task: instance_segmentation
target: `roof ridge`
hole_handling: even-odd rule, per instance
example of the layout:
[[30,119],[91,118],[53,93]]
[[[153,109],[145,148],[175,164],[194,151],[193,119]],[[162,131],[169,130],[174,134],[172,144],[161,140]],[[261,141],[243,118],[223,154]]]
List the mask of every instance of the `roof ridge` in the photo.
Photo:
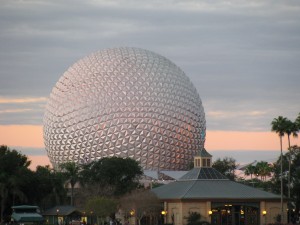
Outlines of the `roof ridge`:
[[199,178],[202,168],[201,166],[198,171],[198,173],[196,177]]
[[193,181],[190,186],[191,187],[188,187],[185,192],[186,193],[182,193],[184,194],[179,198],[184,198],[189,191],[195,184],[197,180],[191,180]]
[[208,181],[206,180],[215,181],[230,181],[232,180],[221,178],[219,179],[184,179],[176,180],[176,182],[180,182],[183,181],[181,182],[190,181],[194,181],[201,180]]

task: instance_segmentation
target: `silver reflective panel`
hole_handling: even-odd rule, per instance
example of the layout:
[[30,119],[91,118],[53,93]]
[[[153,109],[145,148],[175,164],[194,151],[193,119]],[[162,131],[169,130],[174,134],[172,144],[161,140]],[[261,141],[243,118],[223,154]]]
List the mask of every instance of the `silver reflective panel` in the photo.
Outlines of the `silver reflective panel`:
[[193,156],[204,146],[205,136],[205,116],[201,101],[196,89],[183,71],[168,59],[152,52],[136,48],[115,48],[96,52],[78,61],[65,72],[54,87],[48,101],[44,117],[44,139],[46,150],[52,164],[56,168],[59,164],[69,161],[74,161],[78,163],[85,163],[105,157],[117,156],[122,157],[130,157],[139,161],[143,169],[154,170],[187,170],[189,165],[193,160]]

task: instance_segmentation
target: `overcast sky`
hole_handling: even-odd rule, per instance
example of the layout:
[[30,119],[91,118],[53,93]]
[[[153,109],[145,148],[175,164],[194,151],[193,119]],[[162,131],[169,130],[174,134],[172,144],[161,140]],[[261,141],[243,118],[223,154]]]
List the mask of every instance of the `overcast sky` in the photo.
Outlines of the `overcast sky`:
[[196,1],[190,0],[103,0],[88,1],[66,0],[2,0],[0,4],[0,125],[21,124],[41,125],[46,101],[53,87],[63,73],[74,63],[81,58],[91,53],[102,49],[123,46],[138,47],[153,51],[166,57],[180,67],[192,81],[200,94],[205,110],[208,130],[261,131],[270,131],[270,123],[274,117],[281,115],[293,120],[300,111],[300,1],[242,0],[231,1],[219,0]]

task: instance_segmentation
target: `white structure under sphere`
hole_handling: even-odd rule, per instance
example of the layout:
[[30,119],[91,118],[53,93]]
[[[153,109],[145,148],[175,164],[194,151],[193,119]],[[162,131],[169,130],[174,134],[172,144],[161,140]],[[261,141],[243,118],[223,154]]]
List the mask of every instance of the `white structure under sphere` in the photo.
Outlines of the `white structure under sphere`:
[[146,50],[135,48],[115,48],[96,52],[78,61],[67,70],[58,81],[53,89],[47,104],[44,119],[44,140],[46,149],[51,162],[55,168],[60,164],[69,161],[74,161],[78,163],[85,163],[105,157],[117,156],[122,157],[130,157],[138,161],[144,169],[153,170],[186,170],[196,154],[203,148],[205,139],[205,116],[200,97],[189,79],[180,68],[164,57]]

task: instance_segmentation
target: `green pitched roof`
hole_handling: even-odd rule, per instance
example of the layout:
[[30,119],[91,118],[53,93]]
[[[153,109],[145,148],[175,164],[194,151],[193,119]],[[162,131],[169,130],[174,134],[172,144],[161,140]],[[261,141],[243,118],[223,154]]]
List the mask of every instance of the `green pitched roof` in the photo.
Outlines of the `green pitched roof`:
[[212,157],[212,155],[207,152],[205,148],[204,148],[200,151],[199,156],[202,157]]
[[228,178],[215,169],[211,167],[197,167],[199,168],[194,168],[180,178],[178,179],[181,180],[197,180],[210,179],[208,180],[217,179],[228,180]]
[[227,180],[210,180],[185,180],[177,181],[152,189],[153,192],[161,199],[213,199],[249,199],[274,199],[279,200],[280,196],[245,185],[233,181]]
[[[191,170],[176,181],[170,183],[153,189],[152,190],[160,199],[169,200],[205,199],[214,200],[280,200],[281,196],[245,185],[237,182],[232,181],[215,169],[211,167],[198,167]],[[212,157],[205,149],[201,149],[198,156],[203,157]]]

